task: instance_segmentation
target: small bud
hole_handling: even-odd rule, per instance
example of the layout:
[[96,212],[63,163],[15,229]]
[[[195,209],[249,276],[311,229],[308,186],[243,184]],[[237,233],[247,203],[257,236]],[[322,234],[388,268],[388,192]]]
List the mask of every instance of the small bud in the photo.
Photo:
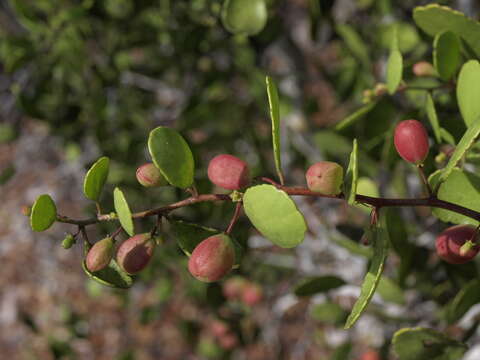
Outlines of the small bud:
[[326,161],[321,161],[310,166],[306,173],[306,179],[308,187],[311,191],[317,192],[326,195],[338,195],[341,191],[341,186],[343,182],[343,168],[337,163]]
[[71,234],[67,234],[65,238],[63,240],[61,244],[64,249],[70,249],[76,241],[75,237]]
[[156,187],[168,185],[167,181],[156,166],[152,163],[147,163],[137,168],[136,175],[137,179],[140,184],[146,187]]
[[101,270],[107,266],[110,262],[113,256],[114,244],[112,237],[107,237],[94,244],[88,252],[86,257],[85,262],[87,269],[91,272],[95,272]]
[[432,64],[426,61],[421,61],[414,64],[412,70],[415,75],[419,77],[433,76],[437,75],[435,69]]
[[403,159],[407,161],[418,165],[419,164],[423,163],[429,152],[429,145],[427,132],[424,126],[418,120],[403,120],[396,126],[394,134],[394,142],[396,150]]
[[247,163],[240,159],[234,156],[226,154],[221,154],[213,158],[210,162],[208,168],[208,177],[211,182],[220,187],[230,190],[237,190],[248,185],[250,180],[249,175],[249,169]]
[[138,273],[146,267],[153,255],[156,244],[155,240],[152,239],[150,233],[144,233],[133,236],[127,239],[119,246],[116,257],[118,263],[127,273],[132,274]]
[[378,83],[375,85],[374,92],[375,96],[378,97],[383,95],[387,93],[388,91],[387,87],[385,83]]
[[439,235],[436,240],[436,248],[438,256],[448,263],[455,264],[463,264],[473,259],[479,251],[479,247],[477,246],[466,245],[469,241],[474,245],[475,239],[473,239],[477,229],[471,225],[457,225],[448,228]]
[[366,104],[372,101],[372,100],[374,96],[374,92],[370,89],[367,89],[363,91],[362,95],[363,95],[362,99],[362,103]]
[[238,299],[240,298],[242,294],[244,289],[248,282],[243,278],[239,276],[233,276],[225,281],[223,285],[222,291],[224,296],[229,300]]
[[21,207],[21,211],[24,216],[30,216],[31,214],[32,207],[30,206],[25,205]]
[[259,285],[252,283],[248,283],[245,287],[242,294],[242,300],[245,304],[249,306],[253,306],[261,302],[263,298],[263,293],[262,289]]
[[222,278],[231,270],[235,260],[235,253],[232,241],[226,234],[218,234],[207,238],[198,244],[192,253],[188,263],[188,268],[191,274],[200,281],[207,282],[212,282],[220,280]]

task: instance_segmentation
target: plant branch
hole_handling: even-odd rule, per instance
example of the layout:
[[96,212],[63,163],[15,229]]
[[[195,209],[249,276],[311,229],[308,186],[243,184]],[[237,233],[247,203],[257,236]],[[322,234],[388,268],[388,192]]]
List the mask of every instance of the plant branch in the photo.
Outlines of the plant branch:
[[228,236],[230,234],[233,229],[234,226],[238,220],[240,216],[243,203],[241,202],[237,202],[237,204],[234,213],[230,222],[225,232]]

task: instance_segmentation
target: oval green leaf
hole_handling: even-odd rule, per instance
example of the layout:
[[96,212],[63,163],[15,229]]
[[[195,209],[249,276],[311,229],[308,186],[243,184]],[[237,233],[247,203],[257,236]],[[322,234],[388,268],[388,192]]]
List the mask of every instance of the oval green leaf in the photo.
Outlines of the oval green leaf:
[[123,289],[130,288],[133,283],[133,278],[119,267],[115,260],[112,259],[109,265],[105,268],[99,271],[95,272],[90,272],[86,266],[85,261],[82,262],[82,267],[87,276],[93,280],[103,285],[115,288],[119,288]]
[[[221,231],[216,229],[207,227],[192,223],[190,223],[180,220],[170,220],[170,224],[176,240],[181,250],[189,257],[190,257],[196,246],[203,240],[213,235],[222,233]],[[238,267],[243,253],[243,249],[236,239],[230,235],[229,235],[234,245],[235,251],[235,267]]]
[[360,295],[355,304],[345,324],[345,329],[348,329],[354,325],[366,308],[374,294],[380,280],[388,253],[388,247],[389,241],[388,236],[388,232],[385,225],[385,219],[382,217],[380,224],[370,229],[367,233],[374,249],[374,253],[367,273],[362,284]]
[[235,34],[239,34],[254,35],[260,32],[265,27],[268,17],[267,8],[264,0],[225,0],[222,10],[222,20],[223,24],[227,30]]
[[307,227],[303,216],[298,210],[292,199],[283,191],[278,189],[274,186],[265,184],[251,187],[246,191],[243,197],[244,208],[246,214],[256,229],[274,244],[284,248],[288,248],[295,247],[303,241]]
[[269,108],[271,120],[272,128],[272,138],[274,154],[274,160],[277,173],[281,184],[284,185],[284,178],[281,167],[280,137],[280,116],[279,103],[278,92],[276,86],[271,77],[267,76],[266,78],[267,92],[269,103]]
[[182,136],[176,131],[167,127],[158,127],[150,132],[148,143],[148,147],[154,163],[163,175],[171,185],[181,188],[186,188],[192,185],[194,178],[194,162],[193,155],[189,146]]
[[446,31],[438,34],[435,36],[434,43],[433,60],[434,66],[437,72],[444,81],[448,81],[455,73],[459,65],[461,58],[461,45],[460,40],[456,34],[450,31]]
[[422,359],[435,360],[460,360],[467,349],[467,345],[446,337],[443,333],[427,328],[404,328],[395,333],[392,341],[393,349],[399,360],[418,360]]
[[467,130],[462,137],[455,149],[454,153],[453,153],[444,169],[443,169],[439,179],[439,184],[446,180],[457,165],[457,164],[471,147],[474,143],[475,139],[479,136],[480,132],[480,114],[475,121]]
[[357,141],[355,138],[353,141],[353,147],[350,156],[349,164],[347,170],[345,177],[344,186],[344,191],[343,191],[345,199],[348,201],[348,204],[352,205],[355,203],[355,199],[357,191],[358,179],[358,148]]
[[476,279],[472,280],[459,291],[455,297],[448,306],[447,315],[447,321],[451,324],[456,322],[474,305],[480,302],[480,281]]
[[478,119],[480,115],[480,101],[478,101],[478,95],[480,92],[480,63],[476,60],[470,60],[463,65],[459,74],[457,84],[456,92],[458,105],[466,126],[470,127],[472,123]]
[[300,296],[311,296],[320,293],[326,292],[339,287],[345,285],[345,281],[339,277],[326,275],[328,276],[321,276],[308,278],[303,280],[300,284],[295,287],[294,291],[295,295]]
[[85,195],[89,200],[97,201],[100,196],[102,190],[109,173],[109,157],[101,157],[91,166],[86,175],[84,180],[83,189]]
[[[454,203],[476,211],[480,211],[480,177],[475,174],[458,169],[454,169],[446,180],[446,181],[441,184],[437,195],[439,199]],[[432,211],[433,215],[445,222],[449,222],[457,224],[462,224],[466,223],[474,225],[478,225],[478,221],[466,216],[448,210],[437,208],[433,208]],[[435,182],[435,172],[430,181]]]
[[434,102],[430,93],[426,93],[426,102],[425,107],[427,115],[428,118],[433,129],[434,134],[436,141],[440,144],[442,139],[440,126]]
[[395,93],[402,79],[403,69],[403,59],[401,54],[399,50],[393,49],[390,53],[387,64],[387,68],[386,81],[388,91],[391,95]]
[[30,217],[30,221],[31,227],[33,231],[40,232],[48,229],[56,220],[57,213],[56,206],[54,202],[51,197],[47,194],[43,194],[38,197],[32,206]]
[[134,234],[134,226],[130,209],[125,197],[122,191],[118,188],[115,188],[113,193],[114,197],[114,206],[121,225],[126,232],[131,236],[135,235]]
[[361,119],[367,114],[376,106],[377,102],[374,101],[367,104],[361,107],[341,121],[335,126],[335,130],[340,131],[352,125]]
[[387,277],[382,276],[378,284],[377,292],[384,301],[398,304],[400,305],[405,304],[405,299],[404,292],[399,286],[399,285],[392,280]]
[[340,324],[345,321],[346,317],[347,317],[347,313],[341,306],[336,303],[330,302],[325,303],[317,304],[312,307],[310,314],[313,319],[322,323],[332,324],[333,325]]

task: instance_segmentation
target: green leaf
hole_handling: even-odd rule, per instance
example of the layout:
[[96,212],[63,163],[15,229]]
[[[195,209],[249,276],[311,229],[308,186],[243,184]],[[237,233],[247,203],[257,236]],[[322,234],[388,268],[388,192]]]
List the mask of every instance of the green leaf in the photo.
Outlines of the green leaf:
[[130,236],[134,236],[134,226],[130,209],[125,197],[122,191],[117,187],[113,191],[114,199],[114,204],[115,210],[118,216],[120,223],[123,228]]
[[109,162],[110,162],[108,157],[101,157],[92,165],[85,176],[83,188],[85,196],[90,200],[97,201],[100,196],[102,190],[109,173]]
[[448,81],[455,73],[460,63],[461,57],[460,48],[461,50],[461,45],[460,40],[456,34],[450,31],[444,31],[446,32],[439,33],[435,36],[434,43],[433,60],[434,66],[437,72],[444,81]]
[[310,313],[313,319],[320,322],[334,325],[344,322],[347,316],[347,312],[339,305],[337,303],[329,302],[318,304],[313,306]]
[[435,107],[435,105],[431,96],[429,92],[426,95],[426,102],[425,107],[427,115],[434,132],[435,138],[437,142],[437,143],[441,143],[441,131]]
[[30,221],[31,227],[33,231],[40,232],[48,229],[56,220],[57,212],[55,203],[49,195],[43,194],[38,197],[32,206],[30,217]]
[[[437,195],[439,199],[454,203],[476,211],[480,211],[480,177],[475,174],[458,169],[454,169],[448,178],[440,187]],[[433,215],[445,222],[449,222],[457,224],[461,224],[466,223],[474,225],[478,225],[478,222],[471,218],[451,211],[438,208],[433,208],[432,211]],[[432,183],[436,182],[434,177],[430,179]]]
[[[196,246],[203,240],[213,235],[220,234],[220,230],[199,225],[198,224],[190,223],[180,220],[169,220],[178,245],[189,258]],[[239,265],[243,253],[243,249],[236,239],[229,235],[234,245],[235,251],[235,266]]]
[[480,117],[480,101],[478,101],[478,95],[480,92],[480,63],[476,60],[470,60],[463,65],[459,74],[457,84],[456,92],[458,105],[465,123],[468,127]]
[[225,0],[222,10],[222,20],[223,24],[227,30],[235,34],[257,35],[265,26],[268,18],[267,8],[264,0]]
[[480,302],[480,281],[476,279],[472,280],[459,291],[455,297],[448,306],[447,316],[447,320],[450,324],[454,323],[460,319],[472,306]]
[[194,162],[193,155],[187,143],[181,135],[176,131],[167,127],[158,127],[150,132],[148,143],[148,147],[154,163],[163,175],[171,185],[181,188],[186,188],[192,185],[194,178]]
[[384,301],[389,302],[395,303],[401,305],[405,303],[404,291],[392,280],[384,276],[382,276],[379,281],[377,291]]
[[302,214],[298,210],[292,199],[283,191],[271,185],[259,185],[248,188],[243,197],[245,213],[257,230],[276,245],[285,248],[295,247],[303,241],[306,230],[306,224]]
[[361,107],[341,121],[335,126],[335,130],[340,131],[352,125],[356,122],[361,119],[373,109],[377,104],[377,102],[371,102]]
[[348,48],[357,59],[361,61],[362,65],[366,68],[370,68],[370,56],[368,48],[363,40],[353,27],[349,25],[344,24],[340,24],[336,26],[336,32],[343,38],[344,42]]
[[428,34],[433,36],[446,31],[450,31],[461,37],[475,53],[480,58],[480,43],[478,40],[480,37],[480,23],[467,17],[462,13],[445,6],[441,6],[437,4],[431,4],[426,6],[420,6],[415,8],[413,14],[413,19],[420,28]]
[[380,280],[386,258],[388,254],[388,243],[389,245],[388,233],[385,224],[385,219],[382,219],[380,224],[371,228],[369,241],[370,240],[374,248],[374,253],[367,274],[366,274],[361,288],[361,292],[345,324],[345,329],[348,329],[354,325],[366,308],[374,294]]
[[339,277],[326,275],[327,276],[321,276],[308,278],[303,280],[300,284],[295,287],[294,291],[295,295],[300,296],[309,296],[314,295],[318,293],[322,293],[339,287],[345,285],[345,281]]
[[468,347],[464,344],[446,337],[444,334],[431,329],[425,328],[405,328],[395,332],[392,342],[394,351],[400,360],[418,360],[422,359],[435,360],[460,360]]
[[[367,177],[360,177],[357,182],[357,186],[356,193],[362,195],[374,197],[378,197],[379,195],[379,191],[377,183]],[[370,213],[372,207],[358,203],[355,206],[366,212]]]
[[464,134],[456,147],[454,152],[450,158],[447,164],[443,170],[441,175],[439,179],[439,183],[441,183],[447,179],[457,164],[466,153],[469,150],[480,133],[480,115],[471,126],[467,130]]
[[284,178],[281,167],[280,137],[280,118],[279,103],[278,92],[276,86],[271,77],[267,76],[266,79],[267,91],[269,103],[269,107],[272,126],[272,136],[274,155],[274,159],[277,173],[279,178],[282,185],[284,184]]
[[336,233],[338,234],[330,235],[330,239],[338,245],[344,248],[353,254],[358,255],[365,257],[369,259],[373,257],[373,252],[372,248],[360,244],[352,240],[341,233]]
[[358,148],[357,141],[355,138],[353,141],[353,147],[352,151],[350,155],[350,159],[349,163],[345,177],[344,186],[344,196],[348,203],[348,204],[353,205],[355,202],[355,197],[357,192],[358,176]]
[[447,143],[451,145],[455,145],[455,140],[453,136],[445,129],[444,128],[440,128],[440,132],[442,139],[446,141]]
[[403,59],[401,54],[399,50],[395,49],[390,52],[387,64],[387,68],[386,81],[387,87],[389,94],[394,94],[399,86],[402,79],[403,67]]
[[82,262],[82,267],[87,276],[93,280],[103,285],[115,288],[119,288],[124,289],[131,287],[133,283],[133,278],[119,267],[115,260],[112,259],[109,265],[105,268],[99,271],[95,272],[90,272],[86,266],[85,261]]

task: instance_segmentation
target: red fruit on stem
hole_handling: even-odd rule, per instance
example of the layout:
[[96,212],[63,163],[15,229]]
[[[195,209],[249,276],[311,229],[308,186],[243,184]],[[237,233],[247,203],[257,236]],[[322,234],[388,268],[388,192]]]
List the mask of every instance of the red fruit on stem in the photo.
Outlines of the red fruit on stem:
[[198,244],[192,253],[188,263],[188,268],[191,274],[200,281],[207,282],[212,282],[217,281],[224,277],[231,269],[234,264],[235,256],[234,246],[230,237],[225,234],[219,234],[207,238]]
[[343,180],[343,169],[338,163],[326,161],[321,161],[310,166],[306,173],[306,179],[308,187],[311,191],[317,192],[326,195],[336,195],[340,193]]
[[232,190],[237,190],[246,186],[249,184],[249,171],[248,164],[242,160],[234,156],[226,154],[222,154],[214,157],[210,162],[208,168],[208,177],[212,183],[225,189]]
[[119,246],[116,257],[118,263],[127,273],[132,274],[138,273],[146,267],[152,257],[156,245],[155,241],[151,237],[150,233],[143,233],[131,237],[126,240]]
[[99,241],[92,246],[88,252],[85,261],[86,268],[91,272],[95,272],[100,270],[106,267],[110,262],[113,256],[114,248],[114,243],[112,237],[108,237]]
[[467,241],[472,239],[476,232],[476,228],[471,225],[457,225],[446,229],[436,238],[436,248],[438,256],[448,263],[455,264],[463,264],[473,259],[477,254],[479,250],[479,246],[475,246],[468,251],[463,255],[461,254],[460,249]]
[[429,150],[429,145],[427,132],[424,126],[418,120],[404,120],[396,126],[394,134],[394,143],[397,151],[403,159],[411,163],[420,164],[424,161],[428,154]]
[[146,187],[155,187],[168,185],[167,181],[156,166],[152,163],[146,163],[138,168],[136,172],[136,178],[140,184]]
[[252,283],[248,283],[245,287],[242,294],[242,300],[246,305],[253,306],[257,304],[262,301],[263,297],[263,293],[262,289],[259,285]]

